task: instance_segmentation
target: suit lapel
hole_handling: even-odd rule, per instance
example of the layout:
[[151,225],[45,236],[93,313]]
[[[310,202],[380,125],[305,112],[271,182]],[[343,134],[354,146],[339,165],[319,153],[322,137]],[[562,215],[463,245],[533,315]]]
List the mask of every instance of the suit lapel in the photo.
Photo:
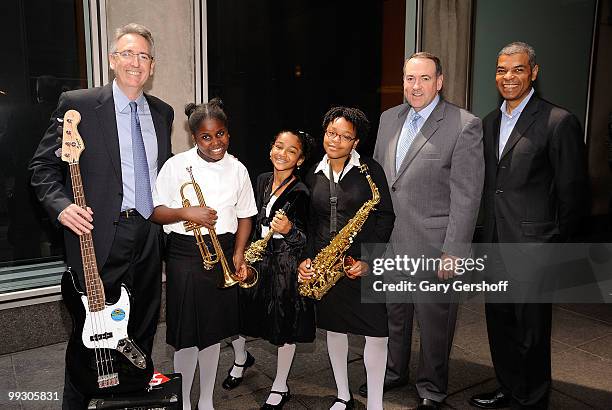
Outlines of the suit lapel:
[[115,110],[111,84],[108,84],[100,89],[100,94],[98,99],[99,105],[94,108],[97,115],[101,130],[106,142],[105,146],[106,146],[114,169],[117,177],[120,182],[122,181],[120,159],[120,154],[119,141],[116,120]]
[[494,151],[493,155],[495,159],[499,162],[499,142],[500,138],[501,116],[501,110],[497,115],[494,121],[492,126],[493,128],[489,134],[491,139],[492,139],[488,145]]
[[145,94],[151,113],[155,130],[156,138],[157,138],[158,156],[157,165],[158,171],[160,170],[162,165],[162,161],[160,161],[160,158],[167,158],[169,154],[166,149],[166,143],[168,136],[166,135],[166,131],[162,114],[159,111],[153,100],[146,94]]
[[425,144],[437,130],[439,127],[439,122],[443,120],[444,116],[445,104],[445,100],[441,99],[429,117],[419,131],[411,145],[394,179],[397,180],[401,174],[405,171]]
[[[535,120],[538,109],[538,103],[537,98],[534,94],[525,107],[512,131],[508,140],[499,159],[500,161],[515,146]],[[499,140],[499,127],[498,130],[498,135],[497,140]]]

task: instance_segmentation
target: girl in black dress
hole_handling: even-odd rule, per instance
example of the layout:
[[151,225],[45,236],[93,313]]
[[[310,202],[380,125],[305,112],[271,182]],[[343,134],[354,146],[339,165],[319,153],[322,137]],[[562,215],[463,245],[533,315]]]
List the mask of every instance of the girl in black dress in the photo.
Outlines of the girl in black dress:
[[[332,410],[351,409],[355,406],[349,389],[347,369],[348,343],[347,333],[365,335],[364,361],[367,377],[368,394],[367,407],[372,410],[382,409],[383,386],[386,366],[388,330],[387,325],[386,307],[384,303],[361,303],[361,277],[369,272],[369,265],[361,259],[361,244],[387,243],[389,239],[395,217],[383,168],[373,159],[361,157],[355,149],[361,140],[368,135],[369,123],[363,112],[355,108],[335,107],[328,111],[323,119],[325,157],[306,175],[305,181],[311,192],[307,254],[308,258],[301,262],[298,269],[300,282],[313,276],[312,260],[348,222],[365,202],[372,198],[372,191],[364,175],[358,170],[361,163],[367,164],[371,176],[380,193],[380,202],[370,214],[345,255],[354,257],[354,262],[345,274],[316,305],[317,327],[327,330],[328,351],[338,391],[337,397],[332,406]],[[337,201],[335,208],[331,205],[330,196],[333,188]],[[336,229],[330,224],[335,218]]]
[[[307,158],[313,144],[310,136],[303,132],[282,131],[276,136],[271,146],[270,157],[274,170],[258,176],[256,187],[256,203],[259,210],[252,240],[256,241],[266,236],[271,228],[275,233],[267,244],[263,259],[253,266],[259,273],[259,280],[255,287],[248,289],[240,289],[241,334],[263,338],[278,347],[277,373],[269,396],[261,409],[281,409],[290,397],[287,379],[296,348],[295,342],[311,342],[315,339],[314,308],[311,300],[300,297],[297,288],[297,263],[306,243],[305,226],[308,209],[309,194],[307,188],[294,173]],[[236,363],[253,364],[252,356],[245,351],[245,338],[241,336],[233,342]],[[223,388],[232,389],[241,383],[245,366],[234,365],[223,383]],[[285,216],[278,214],[279,210],[285,211]]]
[[[174,370],[182,374],[183,410],[190,410],[190,394],[196,366],[200,364],[200,394],[198,410],[213,409],[213,393],[220,350],[220,340],[239,334],[238,290],[236,286],[220,289],[219,284],[223,275],[221,263],[214,264],[212,270],[205,270],[193,232],[185,230],[184,220],[203,225],[201,233],[210,252],[215,252],[207,229],[214,228],[232,274],[244,280],[244,270],[235,271],[234,266],[242,268],[245,247],[252,228],[251,216],[256,214],[254,195],[246,167],[227,152],[229,141],[227,117],[222,108],[220,100],[214,99],[210,103],[200,105],[190,104],[185,108],[195,147],[172,157],[165,163],[158,176],[153,197],[155,208],[151,220],[164,225],[164,231],[169,234],[166,253],[167,343],[174,347]],[[206,206],[201,206],[195,188],[189,184],[182,190],[183,184],[191,181],[189,170],[200,187]],[[191,207],[183,207],[181,191],[190,202]]]

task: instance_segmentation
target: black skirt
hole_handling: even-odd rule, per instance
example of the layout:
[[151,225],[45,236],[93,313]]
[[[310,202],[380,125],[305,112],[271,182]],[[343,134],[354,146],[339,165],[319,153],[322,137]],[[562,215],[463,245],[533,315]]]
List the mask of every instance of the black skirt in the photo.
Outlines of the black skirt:
[[315,339],[315,329],[314,306],[312,300],[301,297],[298,291],[297,272],[298,254],[301,250],[288,247],[283,239],[272,239],[268,246],[273,251],[268,251],[261,262],[254,264],[259,273],[259,279],[257,285],[249,289],[240,289],[239,296],[241,307],[241,333],[251,336],[264,338],[274,345],[281,346],[286,343],[311,342]]
[[[175,233],[170,233],[167,247],[166,286],[167,314],[166,320],[167,328],[166,342],[177,350],[195,346],[200,350],[217,343],[224,339],[238,334],[239,329],[238,296],[237,285],[219,290],[218,285],[222,278],[222,269],[220,263],[215,264],[212,270],[204,270],[201,257],[194,237]],[[223,234],[218,237],[231,271],[234,272],[232,258],[234,246],[234,234]],[[205,238],[210,251],[214,250],[207,234]]]
[[350,279],[344,275],[316,304],[316,310],[317,326],[323,329],[336,332],[377,337],[388,337],[387,311],[385,303],[361,303],[361,278]]

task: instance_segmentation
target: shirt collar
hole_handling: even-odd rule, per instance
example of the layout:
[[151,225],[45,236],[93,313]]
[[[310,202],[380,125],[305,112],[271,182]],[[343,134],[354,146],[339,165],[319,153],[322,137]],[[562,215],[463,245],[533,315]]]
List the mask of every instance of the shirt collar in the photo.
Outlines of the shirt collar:
[[193,160],[193,164],[194,168],[205,168],[213,166],[214,167],[219,166],[223,166],[228,160],[228,158],[232,156],[226,151],[223,157],[219,161],[211,162],[207,161],[201,157],[198,153],[198,149],[197,145],[190,149]]
[[509,118],[513,118],[516,116],[520,115],[534,93],[534,88],[532,87],[528,95],[521,102],[512,112],[512,114],[508,114],[507,111],[507,104],[506,100],[504,100],[499,110],[503,113],[502,114]]
[[[129,105],[130,101],[117,84],[115,79],[113,81],[112,87],[113,91],[113,97],[116,111],[126,114],[131,112]],[[140,113],[149,113],[149,109],[142,91],[135,101],[137,103],[138,109]]]
[[[314,172],[315,174],[322,171],[325,175],[329,178],[328,172],[329,168],[328,164],[329,160],[327,154],[325,154],[322,159],[317,166]],[[359,162],[360,154],[354,149],[351,150],[350,158],[348,162],[347,167],[350,165],[356,167],[360,166],[360,160]]]
[[[423,122],[426,121],[433,111],[437,105],[440,100],[440,98],[439,94],[436,94],[436,95],[432,101],[425,107],[418,112],[419,116],[421,117]],[[408,118],[413,118],[413,117],[416,112],[411,106],[407,119]]]

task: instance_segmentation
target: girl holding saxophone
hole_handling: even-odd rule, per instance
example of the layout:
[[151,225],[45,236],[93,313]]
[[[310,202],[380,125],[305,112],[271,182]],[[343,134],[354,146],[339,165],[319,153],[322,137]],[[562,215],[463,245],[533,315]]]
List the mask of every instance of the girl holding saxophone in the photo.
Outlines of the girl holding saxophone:
[[[254,263],[253,267],[259,271],[259,283],[251,289],[240,289],[241,319],[241,334],[264,338],[274,345],[278,346],[277,371],[270,393],[261,409],[281,409],[290,397],[287,380],[296,348],[296,342],[311,342],[315,339],[314,308],[311,300],[301,297],[297,289],[297,267],[306,239],[305,232],[309,198],[308,189],[294,172],[307,159],[313,144],[311,136],[301,131],[282,131],[273,139],[269,156],[274,170],[258,176],[255,191],[258,211],[253,238],[253,243],[259,240],[263,249],[261,261]],[[245,349],[245,338],[241,336],[233,342],[236,363],[252,363],[253,359]],[[239,385],[243,378],[244,366],[234,365],[223,383],[224,388],[231,389]]]
[[[361,243],[386,243],[389,239],[395,218],[386,178],[382,167],[374,160],[360,156],[356,149],[359,143],[369,134],[369,123],[364,113],[358,109],[346,107],[334,107],[325,114],[323,121],[324,138],[323,145],[325,152],[323,159],[308,172],[305,181],[311,193],[308,227],[308,243],[305,254],[307,258],[300,263],[298,270],[301,288],[315,276],[314,261],[322,260],[314,257],[338,242],[346,244],[345,255],[352,257],[344,259],[344,273],[339,279],[316,304],[317,327],[326,330],[328,351],[337,388],[337,397],[331,406],[332,410],[354,409],[354,400],[349,389],[347,364],[348,352],[348,333],[365,336],[364,361],[367,377],[368,390],[367,407],[371,410],[382,410],[383,387],[386,364],[388,332],[385,303],[361,303],[361,276],[368,274],[369,265],[361,259]],[[363,221],[356,225],[355,236],[351,238],[339,238],[342,228],[356,220]],[[367,165],[368,171],[378,193],[361,171],[363,164]]]
[[[248,172],[243,164],[227,152],[229,142],[228,121],[220,100],[215,99],[200,105],[188,104],[185,110],[195,147],[170,158],[160,170],[153,195],[155,209],[151,219],[163,225],[168,237],[166,261],[167,327],[166,342],[174,347],[174,371],[182,373],[183,409],[190,410],[190,394],[196,366],[200,364],[200,394],[198,410],[213,409],[213,392],[219,357],[221,340],[239,334],[238,290],[234,279],[244,280],[246,275],[243,268],[244,251],[252,225],[251,218],[257,211]],[[204,263],[204,249],[208,250],[208,260],[220,259],[215,263]],[[191,230],[189,222],[203,226],[200,230]],[[225,278],[225,288],[219,288],[221,276]],[[198,243],[199,236],[205,245]]]

